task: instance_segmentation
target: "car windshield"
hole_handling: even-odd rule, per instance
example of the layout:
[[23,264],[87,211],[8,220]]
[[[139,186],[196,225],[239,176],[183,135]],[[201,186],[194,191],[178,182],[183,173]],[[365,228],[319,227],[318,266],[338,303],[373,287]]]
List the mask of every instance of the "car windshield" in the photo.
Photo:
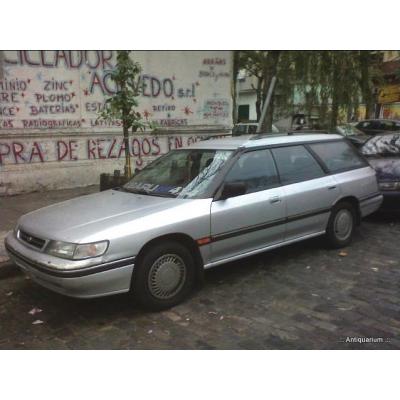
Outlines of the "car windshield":
[[183,150],[174,150],[163,156],[157,159],[135,175],[123,188],[130,192],[163,197],[190,198],[201,198],[204,194],[218,172],[233,152],[228,150],[215,150],[185,149]]
[[378,135],[373,137],[366,142],[363,146],[361,150],[362,154],[366,156],[400,156],[400,134],[388,134],[386,135]]

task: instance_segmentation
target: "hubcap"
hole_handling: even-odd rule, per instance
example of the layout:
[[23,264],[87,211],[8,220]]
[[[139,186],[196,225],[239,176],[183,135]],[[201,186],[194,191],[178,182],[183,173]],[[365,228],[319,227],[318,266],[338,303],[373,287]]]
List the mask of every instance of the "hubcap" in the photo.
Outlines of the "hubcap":
[[175,254],[165,254],[158,258],[153,264],[150,269],[148,281],[149,290],[154,297],[164,300],[171,298],[177,294],[182,288],[186,279],[186,267],[181,257]]
[[345,209],[341,209],[343,210],[339,210],[335,217],[334,224],[335,235],[339,240],[344,241],[351,235],[351,233],[353,225],[353,218],[352,214],[349,210]]

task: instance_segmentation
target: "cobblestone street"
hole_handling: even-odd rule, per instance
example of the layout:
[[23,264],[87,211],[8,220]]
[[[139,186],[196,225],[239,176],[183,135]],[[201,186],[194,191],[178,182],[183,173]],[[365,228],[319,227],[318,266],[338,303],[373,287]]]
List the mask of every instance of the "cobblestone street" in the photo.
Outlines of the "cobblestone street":
[[[92,300],[81,300],[64,297],[40,287],[10,265],[0,268],[0,349],[350,349],[400,349],[400,249],[398,245],[400,237],[400,217],[376,215],[367,219],[357,231],[352,245],[344,250],[327,250],[322,239],[315,239],[221,266],[207,272],[205,285],[182,304],[168,311],[151,314],[140,309],[128,294]],[[351,338],[374,338],[381,341],[365,343],[350,342]],[[55,196],[57,201],[73,196],[68,191],[66,195]],[[35,306],[43,311],[34,315],[28,314]],[[19,196],[7,202],[18,204]],[[37,319],[44,323],[33,324]]]

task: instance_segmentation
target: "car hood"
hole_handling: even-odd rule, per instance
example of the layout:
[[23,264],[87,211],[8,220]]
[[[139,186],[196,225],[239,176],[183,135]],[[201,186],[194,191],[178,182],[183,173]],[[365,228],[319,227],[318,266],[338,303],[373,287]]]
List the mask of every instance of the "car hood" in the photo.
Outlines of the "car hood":
[[375,169],[377,176],[378,181],[400,181],[400,156],[396,157],[368,157],[368,160],[371,166]]
[[135,194],[127,192],[112,190],[101,192],[72,199],[36,210],[21,217],[19,221],[19,227],[34,235],[47,239],[60,240],[79,243],[86,237],[96,232],[111,228],[121,223],[144,217],[172,207],[176,207],[181,203],[191,201],[183,199],[167,198]]

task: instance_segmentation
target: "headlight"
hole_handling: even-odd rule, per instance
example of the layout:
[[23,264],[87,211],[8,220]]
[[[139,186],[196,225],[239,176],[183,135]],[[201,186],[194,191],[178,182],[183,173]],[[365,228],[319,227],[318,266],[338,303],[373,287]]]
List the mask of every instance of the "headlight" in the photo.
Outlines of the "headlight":
[[92,243],[84,244],[76,244],[59,241],[51,241],[46,249],[47,253],[63,258],[79,260],[80,259],[90,258],[100,256],[106,252],[108,245],[108,241],[104,241]]
[[400,190],[400,182],[379,182],[379,186],[380,190],[385,191],[391,191]]
[[108,245],[108,241],[103,241],[101,242],[91,243],[87,244],[83,244],[77,245],[74,254],[74,259],[81,259],[95,257],[100,256],[106,252]]

